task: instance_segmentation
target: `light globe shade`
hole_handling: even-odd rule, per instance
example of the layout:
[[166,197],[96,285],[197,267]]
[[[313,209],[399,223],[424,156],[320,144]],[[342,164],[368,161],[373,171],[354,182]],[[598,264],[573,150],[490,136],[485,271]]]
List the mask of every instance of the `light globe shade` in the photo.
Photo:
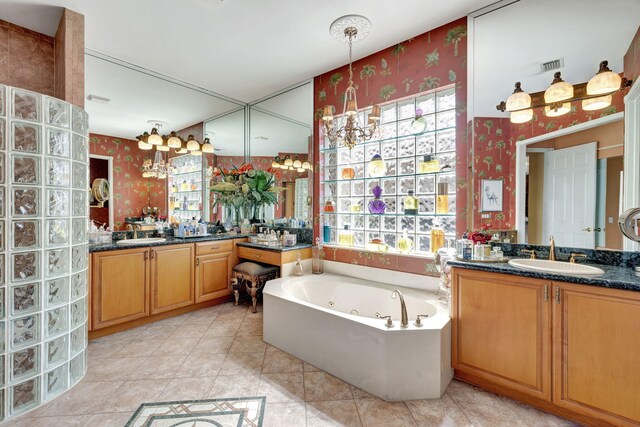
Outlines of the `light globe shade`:
[[153,128],[150,135],[149,135],[146,142],[152,145],[162,145],[163,141],[162,137],[158,134],[157,128]]
[[284,165],[288,167],[291,166],[293,166],[293,160],[289,157],[287,157],[284,161]]
[[276,169],[280,167],[279,163],[274,160],[273,162],[272,160],[271,167],[274,169]]
[[368,165],[368,173],[370,177],[381,177],[385,175],[387,170],[386,164],[379,154],[375,154]]
[[199,150],[195,151],[191,151],[190,154],[194,156],[202,156],[203,152]]
[[563,103],[560,107],[556,108],[552,108],[551,106],[545,106],[544,111],[545,115],[548,117],[556,117],[561,116],[570,112],[571,110],[571,103],[567,102],[568,103]]
[[532,120],[533,116],[533,110],[531,109],[526,109],[528,110],[523,110],[511,112],[510,115],[510,122],[516,124],[524,123],[529,121]]
[[599,95],[611,93],[619,89],[622,83],[622,77],[608,68],[608,61],[602,61],[600,64],[600,68],[597,74],[588,81],[586,90],[588,95]]
[[554,76],[552,83],[549,88],[545,91],[544,96],[545,103],[555,103],[563,101],[573,97],[574,93],[573,85],[562,80],[560,72],[556,72]]
[[193,138],[194,137],[190,135],[188,140],[187,143],[186,147],[188,151],[199,151],[200,149],[200,145],[198,141]]
[[157,145],[155,146],[157,151],[167,152],[170,151],[170,147],[166,145]]
[[204,153],[214,153],[214,148],[212,144],[210,142],[209,138],[205,138],[204,142],[201,148],[201,151]]
[[172,132],[170,137],[168,138],[167,142],[167,146],[171,148],[180,148],[182,144],[181,139],[176,136],[174,132]]
[[292,165],[292,166],[296,168],[300,168],[302,167],[302,163],[299,159],[295,159]]
[[506,102],[506,111],[512,111],[516,110],[527,109],[531,107],[531,99],[530,95],[522,90],[520,82],[516,82],[514,92],[509,97]]
[[150,150],[154,147],[152,145],[145,142],[141,140],[139,140],[138,143],[138,148],[142,150]]
[[612,95],[606,95],[601,97],[586,99],[582,101],[582,109],[588,111],[598,110],[604,108],[608,107],[612,102]]
[[177,148],[175,151],[176,154],[184,154],[188,153],[188,150],[185,148]]
[[311,168],[311,166],[309,162],[308,161],[304,161],[306,162],[303,162],[302,167],[303,168],[307,170],[310,170]]
[[297,172],[301,173],[305,172],[305,169],[301,168],[297,168]]

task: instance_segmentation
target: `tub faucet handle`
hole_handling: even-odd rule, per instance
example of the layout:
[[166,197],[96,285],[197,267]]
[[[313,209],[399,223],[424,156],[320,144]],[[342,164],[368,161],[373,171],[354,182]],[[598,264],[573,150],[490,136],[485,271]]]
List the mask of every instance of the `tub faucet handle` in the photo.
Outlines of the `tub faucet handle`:
[[418,314],[416,318],[416,320],[414,324],[416,327],[420,327],[424,325],[423,324],[421,320],[423,318],[428,318],[429,316],[430,315],[426,315]]
[[385,325],[387,328],[391,328],[394,326],[393,323],[392,318],[391,320],[391,315],[386,315],[388,316],[380,316],[381,319],[387,319]]

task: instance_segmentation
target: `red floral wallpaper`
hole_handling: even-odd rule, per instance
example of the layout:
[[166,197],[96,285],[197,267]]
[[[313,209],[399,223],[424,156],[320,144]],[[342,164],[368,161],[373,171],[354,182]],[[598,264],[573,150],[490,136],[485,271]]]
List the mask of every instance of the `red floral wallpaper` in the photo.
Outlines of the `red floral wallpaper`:
[[162,180],[142,178],[140,170],[144,160],[155,154],[155,150],[150,151],[138,150],[137,141],[118,138],[104,135],[90,134],[90,154],[94,154],[113,157],[113,175],[114,181],[112,190],[112,198],[114,205],[114,222],[116,226],[121,227],[126,217],[138,216],[142,214],[142,208],[146,206],[157,207],[162,216],[167,214],[167,208],[166,180]]
[[[466,18],[462,18],[378,52],[353,63],[354,82],[358,87],[359,108],[408,96],[454,83],[456,90],[457,120],[456,146],[459,155],[456,163],[457,185],[456,203],[458,207],[467,206],[467,153],[469,149],[466,129],[467,85],[467,35]],[[319,151],[320,117],[324,105],[333,105],[339,113],[342,108],[342,96],[348,83],[348,64],[314,78],[314,109],[317,128],[314,133],[314,153]],[[433,261],[421,258],[371,254],[364,251],[337,249],[327,258],[352,263],[380,262],[383,268],[427,274],[434,274]],[[457,211],[457,231],[460,235],[466,229],[467,209],[462,208]],[[314,160],[314,200],[320,200],[319,170],[317,160]],[[319,202],[314,204],[314,235],[319,236]]]
[[624,57],[624,74],[626,78],[634,81],[640,78],[640,27],[639,27]]

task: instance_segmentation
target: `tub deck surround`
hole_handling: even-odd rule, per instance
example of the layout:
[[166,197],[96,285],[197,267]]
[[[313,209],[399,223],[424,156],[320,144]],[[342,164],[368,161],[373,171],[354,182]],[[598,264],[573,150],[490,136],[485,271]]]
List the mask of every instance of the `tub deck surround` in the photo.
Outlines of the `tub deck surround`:
[[630,267],[626,267],[598,264],[592,263],[605,272],[603,275],[594,276],[551,273],[525,270],[514,267],[506,263],[494,263],[468,262],[460,260],[452,260],[447,263],[454,267],[497,273],[510,274],[525,277],[543,279],[610,288],[636,291],[640,291],[640,273],[636,273],[634,269]]
[[[451,365],[451,325],[447,307],[431,292],[375,282],[336,274],[326,273],[322,275],[310,275],[272,280],[266,284],[264,292],[264,341],[332,374],[386,401],[441,398],[453,376]],[[401,300],[390,297],[394,289],[398,289],[404,294],[410,323],[407,328],[400,328]],[[376,318],[376,313],[382,316],[391,315],[395,326],[387,329],[384,319]],[[417,314],[428,314],[421,328],[414,325]]]

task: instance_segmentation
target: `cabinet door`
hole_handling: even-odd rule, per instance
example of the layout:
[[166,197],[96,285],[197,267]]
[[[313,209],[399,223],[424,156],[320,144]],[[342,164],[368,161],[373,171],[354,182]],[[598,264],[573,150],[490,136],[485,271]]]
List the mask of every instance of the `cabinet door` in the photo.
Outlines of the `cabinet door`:
[[162,247],[151,248],[151,282],[152,296],[151,313],[155,314],[194,304],[194,247],[192,243]]
[[538,398],[551,400],[551,338],[550,329],[551,305],[548,298],[551,283],[543,281],[468,270],[454,268],[452,302],[453,332],[452,354],[453,366],[457,375],[463,378],[465,373]]
[[148,247],[138,249],[120,250],[96,253],[92,254],[91,306],[92,324],[92,329],[95,330],[141,318],[149,315],[149,295]]
[[199,256],[196,260],[196,303],[202,302],[231,294],[230,279],[230,272],[233,267],[231,263],[232,253],[229,252]]
[[555,283],[559,299],[554,305],[554,404],[601,419],[608,425],[638,425],[640,419],[640,292],[624,291],[590,286]]

